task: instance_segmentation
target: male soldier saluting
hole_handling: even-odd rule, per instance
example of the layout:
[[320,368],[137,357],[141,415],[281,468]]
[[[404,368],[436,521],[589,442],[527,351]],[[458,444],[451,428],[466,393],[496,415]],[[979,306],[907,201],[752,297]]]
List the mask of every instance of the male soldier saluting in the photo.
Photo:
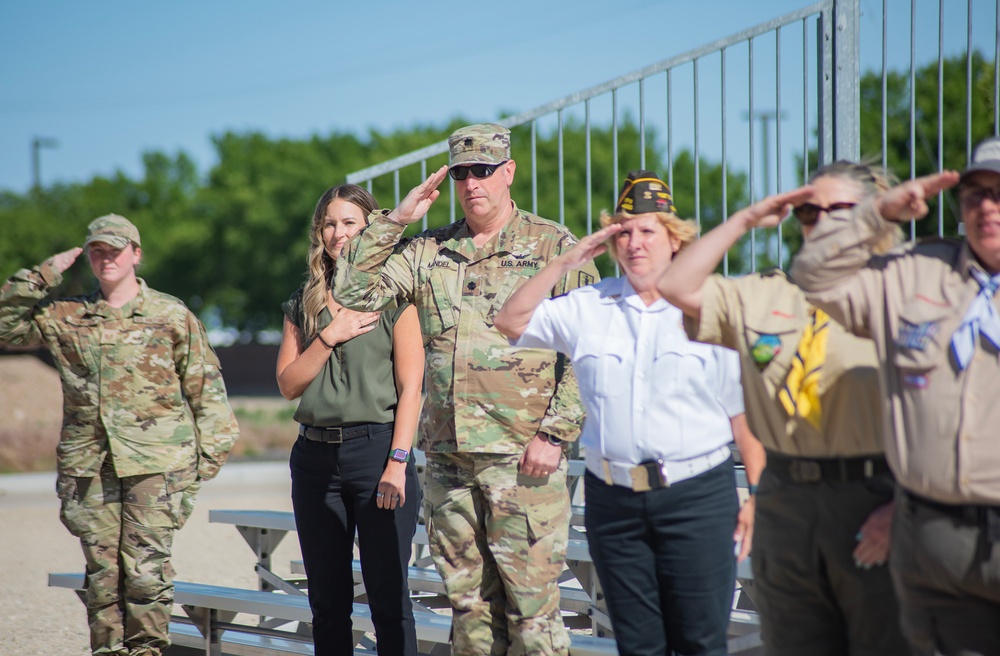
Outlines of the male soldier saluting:
[[[885,451],[898,483],[889,563],[901,606],[902,628],[916,654],[975,655],[1000,654],[1000,435],[1000,406],[995,399],[1000,380],[1000,320],[995,293],[1000,283],[1000,139],[993,137],[978,145],[969,168],[961,174],[944,172],[909,181],[855,208],[854,214],[835,213],[819,225],[794,262],[792,274],[812,302],[857,334],[872,337],[883,368],[880,382],[889,405],[891,429]],[[967,240],[926,239],[869,260],[869,246],[897,222],[923,217],[928,211],[925,199],[956,184]]]
[[[57,489],[61,502],[61,521],[80,540],[86,560],[86,601],[92,652],[104,656],[159,656],[170,643],[168,627],[173,599],[172,536],[189,517],[199,482],[216,476],[238,435],[238,425],[228,403],[218,361],[200,321],[176,298],[152,290],[135,274],[142,253],[138,229],[124,217],[109,214],[90,223],[84,246],[56,254],[35,268],[18,270],[0,289],[0,344],[48,346],[62,378],[64,420],[59,444]],[[94,293],[76,298],[50,299],[63,274],[84,251],[100,287]]]
[[[337,268],[334,297],[346,307],[375,311],[408,302],[417,306],[427,353],[426,392],[418,446],[426,452],[425,506],[431,553],[442,576],[453,611],[453,655],[568,654],[569,640],[561,620],[557,582],[564,563],[570,511],[561,441],[577,440],[583,412],[570,366],[552,351],[511,348],[492,320],[512,292],[550,259],[570,249],[577,240],[563,227],[518,209],[509,196],[516,166],[510,157],[509,130],[497,124],[463,127],[449,136],[450,167],[442,167],[409,193],[395,210],[372,213],[370,225],[346,246]],[[409,241],[399,241],[406,226],[422,216],[440,193],[437,188],[450,172],[465,218],[445,227],[424,232]],[[558,295],[598,279],[592,264],[562,280],[553,292]]]

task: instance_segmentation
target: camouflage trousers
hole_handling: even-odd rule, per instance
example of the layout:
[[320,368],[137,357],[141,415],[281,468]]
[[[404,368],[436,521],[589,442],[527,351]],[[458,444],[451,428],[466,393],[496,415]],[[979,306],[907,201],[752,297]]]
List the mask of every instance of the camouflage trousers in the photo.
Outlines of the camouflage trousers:
[[190,516],[198,486],[195,467],[183,471],[118,478],[111,464],[106,462],[98,477],[57,476],[57,488],[61,503],[60,518],[69,531],[80,540],[86,562],[85,600],[93,655],[158,656],[169,644],[169,622],[173,601],[173,569],[170,562],[173,534]]
[[452,609],[452,654],[456,656],[566,656],[569,652],[569,637],[560,617],[558,579],[564,566],[568,535],[570,504],[566,481],[568,462],[563,458],[557,471],[544,478],[532,478],[517,472],[519,456],[483,454],[428,454],[424,490],[426,520],[431,554],[444,583]]

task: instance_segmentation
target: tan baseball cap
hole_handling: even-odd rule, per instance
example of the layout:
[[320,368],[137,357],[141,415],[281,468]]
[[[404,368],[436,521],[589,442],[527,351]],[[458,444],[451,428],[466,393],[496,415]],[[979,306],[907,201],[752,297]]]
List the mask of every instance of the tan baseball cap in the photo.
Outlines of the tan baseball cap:
[[129,220],[122,216],[114,214],[109,214],[96,219],[89,224],[84,248],[95,242],[101,242],[106,243],[116,248],[123,249],[130,243],[140,246],[140,236],[137,228]]

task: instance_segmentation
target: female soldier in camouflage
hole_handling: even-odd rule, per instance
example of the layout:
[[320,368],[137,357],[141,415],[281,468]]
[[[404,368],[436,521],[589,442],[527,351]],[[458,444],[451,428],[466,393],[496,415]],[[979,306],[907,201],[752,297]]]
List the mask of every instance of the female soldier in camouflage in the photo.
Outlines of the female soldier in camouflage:
[[407,305],[383,313],[357,312],[342,307],[333,300],[330,289],[334,266],[345,243],[365,226],[367,215],[378,207],[372,195],[362,188],[350,184],[328,189],[319,200],[312,219],[308,281],[282,306],[286,316],[277,365],[278,387],[287,399],[301,399],[294,418],[300,423],[299,437],[291,453],[292,499],[313,614],[313,637],[317,656],[353,653],[354,641],[352,633],[354,536],[357,530],[364,579],[380,656],[417,656],[415,625],[407,584],[407,569],[421,495],[410,450],[417,426],[424,362],[422,339],[415,309]]
[[[109,215],[91,222],[84,247],[61,252],[33,269],[21,269],[0,289],[0,345],[47,345],[61,374],[64,399],[64,420],[58,451],[58,486],[63,524],[80,540],[86,560],[86,602],[93,654],[124,656],[157,656],[170,644],[168,626],[173,599],[172,537],[190,515],[199,482],[216,476],[239,432],[229,405],[218,361],[200,321],[176,298],[151,290],[135,273],[141,257],[139,230],[123,216]],[[61,299],[50,298],[67,270],[84,250],[101,288],[87,296]]]

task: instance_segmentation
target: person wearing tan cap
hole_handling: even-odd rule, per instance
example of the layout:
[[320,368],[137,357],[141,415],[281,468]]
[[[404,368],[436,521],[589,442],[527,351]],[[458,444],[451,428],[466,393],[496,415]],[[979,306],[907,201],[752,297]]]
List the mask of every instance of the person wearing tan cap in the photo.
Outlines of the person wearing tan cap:
[[[908,652],[898,621],[897,604],[887,567],[894,483],[883,452],[883,404],[878,385],[878,364],[873,343],[850,334],[807,301],[795,278],[775,269],[731,279],[712,274],[728,251],[752,228],[777,226],[792,207],[807,245],[830,216],[846,211],[888,184],[871,168],[848,162],[835,162],[816,171],[808,186],[771,197],[738,212],[682,252],[658,283],[666,299],[682,308],[691,338],[734,348],[741,354],[748,419],[752,430],[767,450],[767,464],[756,491],[756,514],[751,563],[754,574],[753,599],[759,610],[765,654],[783,656],[890,655]],[[883,249],[895,244],[895,235],[889,234]]]
[[[62,382],[64,419],[57,455],[57,490],[61,503],[60,520],[80,541],[86,561],[86,603],[92,653],[104,656],[159,656],[170,644],[168,627],[173,599],[171,554],[173,535],[189,518],[200,482],[216,476],[238,435],[238,426],[227,399],[219,363],[200,321],[176,298],[152,290],[135,274],[142,255],[137,228],[124,217],[109,214],[90,223],[85,245],[55,255],[33,269],[20,269],[0,289],[0,344],[46,346],[57,364]],[[87,296],[60,299],[53,294],[65,272],[84,251],[100,288]]]
[[[585,521],[589,548],[605,595],[619,654],[681,654],[726,655],[727,629],[733,599],[735,571],[734,544],[741,560],[750,552],[754,501],[750,500],[739,512],[730,443],[735,439],[745,462],[748,480],[755,485],[764,464],[764,450],[747,428],[738,354],[731,350],[690,341],[683,332],[681,311],[664,300],[655,287],[658,279],[696,234],[695,223],[677,217],[668,185],[651,171],[639,170],[627,174],[614,215],[601,213],[602,230],[582,239],[574,249],[556,258],[511,297],[496,318],[496,326],[515,346],[553,349],[571,356],[587,411],[581,442],[585,452]],[[561,278],[608,249],[626,274],[549,299],[552,288]]]
[[[418,445],[427,455],[424,485],[425,513],[431,553],[443,580],[452,609],[453,655],[507,654],[568,654],[569,638],[560,614],[558,580],[564,566],[570,511],[564,443],[578,439],[583,412],[571,367],[552,351],[511,348],[493,320],[508,297],[551,259],[572,248],[577,241],[566,228],[519,209],[509,194],[517,166],[511,157],[509,129],[495,123],[462,127],[448,138],[450,165],[442,167],[409,192],[397,208],[373,213],[368,226],[346,244],[335,268],[334,298],[347,308],[370,311],[385,310],[410,302],[417,308],[426,352],[425,391]],[[455,223],[402,240],[406,226],[420,219],[439,195],[437,188],[449,173],[455,181],[455,193],[466,216]],[[597,269],[591,264],[561,279],[551,293],[560,294],[597,280]]]
[[[974,655],[1000,654],[1000,432],[1000,407],[994,391],[1000,386],[1000,321],[995,293],[1000,283],[1000,137],[980,142],[963,174],[947,171],[908,181],[821,226],[795,263],[793,273],[812,301],[852,332],[872,337],[882,366],[880,380],[888,405],[887,455],[898,483],[890,566],[900,601],[903,629],[915,654]],[[871,245],[900,222],[922,218],[928,211],[926,200],[955,184],[966,239],[924,238],[883,256],[873,255]]]

